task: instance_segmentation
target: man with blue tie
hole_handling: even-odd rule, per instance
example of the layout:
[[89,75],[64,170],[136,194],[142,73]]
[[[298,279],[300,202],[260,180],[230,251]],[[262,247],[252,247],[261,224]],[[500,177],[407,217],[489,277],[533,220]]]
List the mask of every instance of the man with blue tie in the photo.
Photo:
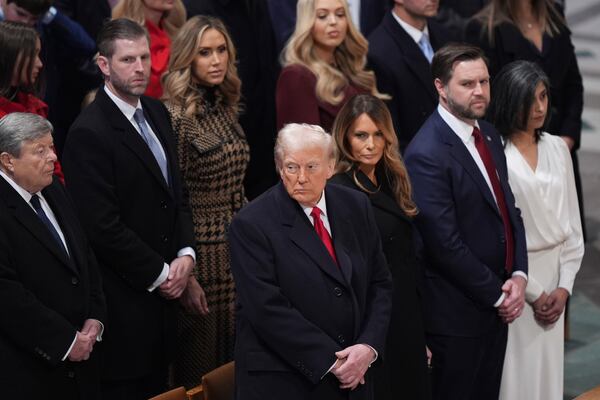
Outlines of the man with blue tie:
[[98,35],[98,64],[106,83],[98,90],[94,102],[82,112],[71,128],[63,153],[63,166],[69,182],[68,188],[76,202],[76,206],[98,257],[103,276],[110,319],[102,351],[102,396],[107,399],[146,399],[166,390],[168,364],[176,347],[175,326],[177,300],[189,295],[188,284],[197,285],[196,279],[189,279],[195,263],[194,240],[191,214],[183,193],[172,129],[166,109],[160,102],[143,96],[150,75],[150,56],[148,36],[145,30],[135,22],[123,18],[107,22]]
[[52,134],[52,125],[39,115],[25,113],[12,113],[0,119],[0,371],[0,397],[10,399],[57,398],[71,400],[99,399],[99,382],[97,371],[96,343],[101,340],[106,318],[106,307],[96,260],[63,186],[53,175],[55,156]]
[[423,247],[421,252],[423,261],[422,294],[427,344],[432,351],[433,383],[434,400],[490,400],[498,398],[499,389],[507,337],[507,325],[521,314],[524,303],[524,291],[527,280],[527,259],[523,224],[508,182],[506,162],[500,137],[494,127],[482,120],[490,100],[489,74],[482,51],[473,46],[456,44],[446,46],[437,51],[432,62],[432,73],[440,104],[417,133],[405,153],[405,163],[410,176],[419,213],[415,220]]
[[369,44],[368,61],[376,76],[379,91],[391,96],[388,105],[399,141],[400,149],[404,151],[409,142],[437,105],[437,94],[432,82],[430,64],[435,50],[441,47],[453,38],[432,18],[436,16],[438,9],[438,0],[394,0],[393,10],[386,13],[381,23],[369,36]]

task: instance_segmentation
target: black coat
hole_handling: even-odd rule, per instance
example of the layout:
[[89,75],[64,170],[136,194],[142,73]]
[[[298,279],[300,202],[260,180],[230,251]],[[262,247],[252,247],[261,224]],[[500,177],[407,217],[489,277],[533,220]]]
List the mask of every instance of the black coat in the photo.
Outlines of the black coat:
[[[76,331],[81,329],[86,319],[95,319],[106,323],[106,307],[96,260],[63,187],[57,180],[43,190],[42,194],[52,209],[64,235],[69,251],[68,258],[31,207],[1,176],[0,178],[0,397],[8,399],[60,398],[65,399],[74,399],[73,392],[78,393],[81,399],[98,399],[97,350],[88,361],[80,362],[61,361],[75,338]],[[102,344],[97,343],[93,349],[97,349]]]
[[174,304],[160,296],[157,290],[150,292],[146,290],[158,277],[165,263],[169,264],[183,247],[194,247],[194,240],[191,214],[183,193],[173,135],[168,114],[161,102],[145,97],[140,98],[147,120],[158,137],[166,154],[171,184],[167,186],[155,158],[142,138],[101,87],[94,102],[82,112],[70,130],[63,157],[63,164],[68,188],[74,199],[82,221],[100,263],[110,318],[105,337],[103,357],[103,378],[137,378],[165,365],[173,350],[174,334]]
[[351,392],[339,389],[339,382],[331,373],[323,377],[336,360],[335,353],[351,345],[362,343],[372,346],[383,359],[391,302],[391,282],[371,208],[364,195],[338,185],[328,184],[325,189],[327,209],[338,266],[334,262],[298,203],[288,195],[284,185],[280,183],[247,205],[235,216],[230,228],[231,264],[237,291],[236,336],[236,400],[279,399],[294,400],[373,399],[371,374],[366,375],[366,384]]
[[550,121],[545,130],[552,134],[571,137],[575,142],[575,149],[579,148],[581,136],[581,118],[583,107],[583,90],[582,79],[577,62],[570,32],[567,27],[563,26],[558,34],[551,37],[544,33],[541,53],[528,39],[526,39],[515,25],[507,22],[499,25],[494,29],[494,42],[490,44],[487,34],[483,32],[482,24],[473,18],[467,27],[466,36],[468,41],[482,48],[489,60],[489,68],[492,80],[503,67],[513,61],[520,60],[526,60],[538,63],[547,75],[551,84],[550,91]]
[[[381,23],[369,36],[369,47],[368,58],[369,66],[375,73],[379,91],[393,97],[387,103],[402,152],[424,122],[434,110],[438,103],[438,95],[433,83],[430,65],[418,45],[396,20],[390,11],[384,17]],[[437,50],[451,39],[445,30],[432,19],[428,24],[430,40],[433,50]]]
[[426,362],[425,342],[421,303],[418,292],[416,279],[418,267],[413,241],[413,230],[412,221],[397,204],[383,174],[377,173],[378,180],[381,185],[379,189],[361,172],[355,173],[362,188],[358,186],[354,179],[354,170],[339,174],[332,177],[330,182],[340,184],[367,194],[371,202],[376,223],[382,242],[382,246],[393,281],[392,314],[386,342],[386,357],[382,364],[375,367],[375,399],[380,400],[406,398],[416,400],[431,399],[431,391]]

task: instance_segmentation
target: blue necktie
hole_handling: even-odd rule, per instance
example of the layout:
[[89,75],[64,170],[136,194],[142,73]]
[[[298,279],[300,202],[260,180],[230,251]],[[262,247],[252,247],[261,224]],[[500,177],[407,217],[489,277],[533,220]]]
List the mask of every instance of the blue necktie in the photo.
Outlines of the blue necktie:
[[424,31],[418,43],[421,49],[421,50],[428,61],[430,63],[431,63],[434,53],[427,34]]
[[148,146],[155,158],[161,170],[163,176],[168,186],[169,183],[167,165],[166,159],[161,150],[160,144],[154,138],[149,132],[147,123],[143,113],[143,109],[136,109],[134,114],[134,118],[137,123],[141,133],[142,137]]
[[39,218],[59,245],[59,246],[64,252],[68,258],[68,253],[66,250],[65,246],[58,233],[41,206],[39,197],[35,194],[31,196],[30,202],[35,210]]

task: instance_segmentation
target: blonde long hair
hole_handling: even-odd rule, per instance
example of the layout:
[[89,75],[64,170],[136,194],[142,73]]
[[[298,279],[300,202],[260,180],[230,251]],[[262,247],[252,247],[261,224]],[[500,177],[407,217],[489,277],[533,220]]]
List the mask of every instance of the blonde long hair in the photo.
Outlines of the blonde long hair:
[[[138,23],[143,26],[145,26],[145,17],[144,8],[146,7],[143,0],[120,0],[115,6],[112,11],[112,19],[123,18],[128,18]],[[187,16],[186,10],[181,0],[175,0],[173,9],[163,15],[162,22],[163,27],[169,36],[173,37],[182,25],[186,22]]]
[[367,89],[374,95],[381,98],[389,98],[377,91],[374,72],[365,70],[368,42],[358,30],[352,21],[346,0],[339,0],[343,7],[348,22],[346,36],[342,44],[335,49],[334,54],[335,63],[339,69],[334,68],[325,61],[318,58],[314,51],[314,42],[312,31],[316,17],[315,0],[297,0],[297,17],[295,29],[282,53],[281,61],[283,66],[298,64],[307,68],[317,77],[316,96],[323,101],[335,105],[340,104],[344,97],[343,89],[349,84],[349,80],[357,86]]
[[[337,149],[336,171],[345,173],[358,168],[359,162],[352,154],[348,137],[353,124],[362,114],[366,114],[383,134],[385,141],[385,145],[383,155],[377,166],[382,168],[397,203],[407,216],[414,217],[419,212],[412,198],[412,188],[406,168],[399,152],[399,146],[397,137],[394,131],[391,116],[385,103],[374,96],[362,94],[355,96],[346,103],[339,112],[333,125],[332,132]],[[363,186],[354,173],[353,178],[356,185],[367,193],[371,192]]]
[[[493,45],[494,39],[494,31],[495,27],[503,23],[509,23],[518,26],[519,17],[518,12],[518,3],[525,0],[493,0],[473,17],[481,22],[484,27],[482,31],[482,35],[487,34],[490,45]],[[561,28],[566,25],[566,21],[555,8],[554,0],[532,0],[533,15],[542,22],[542,31],[552,37],[560,32]]]
[[230,36],[222,21],[214,17],[199,15],[188,20],[183,26],[175,37],[172,44],[168,72],[162,77],[163,95],[164,100],[183,107],[185,115],[192,116],[199,112],[199,106],[202,102],[202,98],[193,81],[192,65],[199,48],[202,36],[209,29],[214,29],[221,33],[225,39],[228,55],[227,69],[223,82],[216,87],[217,97],[223,100],[231,109],[234,113],[238,113],[241,88],[241,82],[238,75],[236,64],[236,51]]

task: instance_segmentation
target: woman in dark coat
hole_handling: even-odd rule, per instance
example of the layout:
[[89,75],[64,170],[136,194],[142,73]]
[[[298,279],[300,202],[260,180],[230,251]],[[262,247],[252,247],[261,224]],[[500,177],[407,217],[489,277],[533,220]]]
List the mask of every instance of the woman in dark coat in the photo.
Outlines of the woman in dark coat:
[[490,75],[493,79],[504,66],[516,60],[525,60],[537,63],[548,76],[550,83],[550,96],[552,104],[546,131],[551,134],[559,136],[566,142],[571,152],[577,188],[582,223],[584,223],[580,176],[576,152],[580,145],[582,123],[583,99],[583,89],[582,80],[571,38],[571,33],[567,26],[562,11],[553,0],[492,0],[484,9],[473,17],[466,29],[465,39],[482,48],[489,60]]
[[416,400],[431,399],[430,387],[427,364],[431,356],[426,348],[420,302],[416,285],[417,260],[413,246],[413,235],[412,218],[418,213],[411,196],[411,188],[408,176],[399,152],[397,138],[394,132],[391,117],[384,103],[372,95],[359,95],[352,98],[340,111],[334,123],[332,131],[338,150],[337,173],[330,181],[365,192],[370,198],[386,258],[393,278],[394,288],[392,311],[383,364],[375,365],[375,398],[379,400],[406,398]]

